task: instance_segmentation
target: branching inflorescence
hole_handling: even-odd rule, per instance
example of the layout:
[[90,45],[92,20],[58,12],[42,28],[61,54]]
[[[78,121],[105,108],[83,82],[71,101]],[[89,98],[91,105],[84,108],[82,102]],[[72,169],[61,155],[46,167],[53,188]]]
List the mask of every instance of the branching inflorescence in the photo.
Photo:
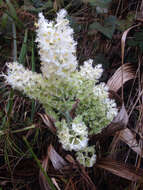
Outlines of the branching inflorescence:
[[[30,98],[38,100],[42,104],[45,109],[46,113],[56,119],[57,135],[61,144],[65,150],[72,151],[72,150],[76,152],[76,158],[80,163],[86,167],[92,167],[96,160],[96,156],[94,146],[88,146],[88,134],[97,134],[112,121],[117,114],[117,109],[115,101],[108,98],[108,88],[105,83],[99,83],[99,78],[101,77],[103,70],[101,65],[92,66],[92,60],[85,61],[78,71],[77,66],[78,64],[76,54],[76,43],[73,38],[73,29],[69,26],[69,22],[66,18],[67,12],[63,9],[58,12],[56,20],[54,21],[49,21],[45,19],[42,13],[39,14],[39,19],[37,25],[37,36],[36,41],[38,45],[41,62],[41,75],[24,68],[22,65],[16,62],[11,63],[7,63],[8,70],[8,74],[4,75],[6,80],[13,88],[21,91]],[[78,99],[78,104],[75,110],[74,116],[71,116],[70,111],[72,110],[73,106]]]

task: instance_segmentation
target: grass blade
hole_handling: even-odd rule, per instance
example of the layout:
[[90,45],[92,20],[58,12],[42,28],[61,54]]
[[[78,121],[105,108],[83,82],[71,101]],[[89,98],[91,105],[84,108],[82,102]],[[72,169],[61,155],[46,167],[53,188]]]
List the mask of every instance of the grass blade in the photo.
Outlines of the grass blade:
[[24,65],[25,61],[26,54],[27,50],[27,41],[28,35],[28,31],[26,28],[25,33],[24,40],[22,46],[19,58],[19,63]]
[[17,48],[16,35],[16,27],[14,22],[12,22],[12,26],[13,40],[13,54],[14,60],[12,61],[16,61],[17,59]]
[[31,153],[37,164],[41,170],[47,181],[52,190],[56,190],[56,189],[51,180],[41,165],[40,161],[39,160],[34,152],[28,142],[26,138],[24,136],[23,138],[26,144],[29,149],[29,150]]
[[7,13],[12,19],[13,20],[15,21],[19,29],[20,28],[23,26],[23,25],[21,21],[20,21],[18,17],[15,9],[13,5],[10,1],[11,0],[6,0],[7,6],[8,4],[9,11],[7,11]]
[[[35,61],[34,48],[34,42],[32,38],[32,47],[31,52],[32,50],[31,54],[32,54],[31,58],[32,66],[32,71],[35,72]],[[36,101],[34,100],[32,100],[32,104],[31,117],[31,123],[33,120],[36,108]]]

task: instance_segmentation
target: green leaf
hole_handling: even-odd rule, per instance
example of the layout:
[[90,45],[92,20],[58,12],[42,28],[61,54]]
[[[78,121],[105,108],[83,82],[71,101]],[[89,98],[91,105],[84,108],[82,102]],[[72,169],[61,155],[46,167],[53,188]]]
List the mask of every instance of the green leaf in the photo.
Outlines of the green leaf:
[[99,6],[101,8],[108,8],[109,5],[112,0],[88,0],[89,3],[93,6]]
[[0,5],[1,7],[4,3],[3,0],[0,0]]
[[143,51],[143,42],[142,44],[143,38],[143,31],[142,30],[140,31],[134,33],[136,34],[134,34],[132,39],[128,39],[127,44],[132,47],[139,47],[142,53]]
[[11,0],[6,0],[7,6],[8,4],[9,11],[7,11],[7,13],[16,23],[19,28],[21,28],[23,25],[21,21],[20,21],[18,17],[15,9],[13,5],[10,1]]
[[2,16],[1,21],[1,26],[3,30],[7,25],[8,17],[8,16],[5,12]]
[[40,0],[31,0],[35,8],[38,8],[43,6],[44,5],[42,1]]
[[32,3],[29,3],[28,5],[28,3],[24,5],[24,10],[35,12],[37,12],[37,13],[49,8],[51,9],[53,6],[53,2],[50,0],[49,1],[44,3],[42,2],[43,3],[39,6],[38,7]]
[[112,39],[113,34],[115,30],[117,21],[116,17],[111,15],[112,16],[110,16],[107,18],[105,20],[102,26],[100,23],[96,22],[92,23],[89,28],[91,30],[96,30],[100,32],[104,35],[110,39]]
[[13,61],[16,61],[17,59],[17,45],[16,32],[16,28],[15,23],[12,19],[12,27],[13,41]]
[[19,58],[19,63],[24,64],[27,50],[27,41],[28,35],[28,31],[26,28],[24,39],[21,50]]
[[[32,71],[35,72],[35,61],[34,48],[34,41],[32,37],[32,44],[31,55],[32,53],[31,57],[32,67]],[[34,100],[32,100],[32,104],[31,117],[31,121],[33,121],[34,116],[36,109],[36,101]]]
[[70,25],[74,30],[76,34],[77,33],[81,31],[81,24],[77,23],[74,18],[68,15],[67,17],[68,21],[69,19]]
[[7,104],[6,107],[6,112],[8,117],[10,117],[10,115],[12,111],[13,105],[13,100],[14,92],[15,91],[11,90],[9,95],[9,99]]
[[99,55],[98,53],[94,59],[94,62],[97,64],[102,64],[103,69],[107,69],[109,66],[109,61],[108,60],[103,53],[99,53]]
[[29,143],[25,137],[23,137],[23,139],[25,142],[28,148],[36,162],[38,166],[42,172],[45,177],[45,178],[47,181],[52,190],[56,190],[56,189],[52,181],[48,175],[47,174],[47,173],[42,166],[39,159],[37,157]]

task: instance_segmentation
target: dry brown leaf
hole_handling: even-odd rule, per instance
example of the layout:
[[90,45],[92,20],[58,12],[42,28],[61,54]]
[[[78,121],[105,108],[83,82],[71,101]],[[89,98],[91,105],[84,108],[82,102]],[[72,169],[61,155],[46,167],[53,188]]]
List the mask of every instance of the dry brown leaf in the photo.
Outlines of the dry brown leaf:
[[124,69],[123,71],[124,65],[124,59],[125,45],[126,39],[129,32],[131,30],[136,27],[140,25],[141,24],[137,24],[137,25],[132,26],[126,30],[124,32],[121,39],[121,51],[122,65],[121,70],[122,68],[121,77],[122,91],[122,100],[124,100],[123,90],[124,78],[125,78],[124,75]]
[[[129,31],[134,28],[139,26],[141,24],[136,24],[138,25],[135,25],[129,28],[125,31],[124,32],[121,39],[121,52],[122,62],[122,66],[119,68],[117,70],[114,74],[108,81],[107,85],[108,85],[110,90],[117,92],[123,85],[123,84],[129,80],[133,79],[134,77],[135,79],[135,71],[133,67],[133,65],[132,65],[128,63],[129,64],[124,64],[124,59],[125,45],[126,39]],[[123,98],[123,88],[122,90],[122,100]]]
[[70,111],[70,115],[73,119],[75,116],[75,112],[77,108],[80,101],[78,98],[72,107],[72,109]]
[[51,178],[53,183],[57,189],[57,190],[61,190],[58,184],[59,183],[57,183],[55,178]]
[[122,163],[121,163],[109,158],[105,158],[100,160],[96,163],[96,167],[102,168],[116,175],[131,181],[142,182],[143,182],[143,170],[141,169],[135,168],[137,167],[132,166]]
[[[116,92],[122,87],[122,82],[123,84],[130,80],[135,78],[136,77],[136,73],[135,68],[132,64],[128,63],[126,64],[125,64],[117,69],[117,70],[112,77],[108,80],[107,84],[109,88],[109,90]],[[123,73],[123,81],[122,78],[122,71]]]
[[65,157],[68,162],[73,164],[77,164],[76,163],[74,159],[71,155],[67,154],[69,155],[65,155],[67,156]]
[[110,146],[109,151],[109,152],[113,153],[113,151],[114,151],[117,144],[118,144],[119,140],[121,140],[125,143],[134,151],[142,157],[143,157],[142,151],[140,146],[135,137],[135,136],[130,129],[126,128],[125,127],[127,126],[129,117],[124,106],[125,105],[123,105],[120,111],[117,116],[113,121],[112,123],[114,124],[119,123],[119,125],[120,125],[124,126],[124,129],[123,129],[116,133],[116,134]]
[[49,118],[51,117],[45,114],[38,113],[42,119],[43,121],[46,125],[46,127],[47,125],[49,129],[50,129],[53,134],[57,133],[56,132],[56,128],[54,124],[54,120],[51,118]]
[[125,126],[123,127],[127,126],[129,118],[125,107],[124,104],[123,104],[120,110],[117,115],[112,122],[113,124],[118,123],[121,125]]
[[124,32],[121,39],[121,47],[122,61],[122,66],[124,62],[124,58],[125,46],[126,39],[129,32],[131,30],[134,28],[138,27],[140,24],[139,22],[139,24],[132,26],[126,30]]
[[48,155],[52,163],[54,168],[57,170],[61,169],[65,166],[69,164],[55,151],[55,150],[51,144],[48,148]]
[[[127,126],[128,122],[128,115],[124,106],[123,104],[122,107],[115,118],[114,119],[110,124],[109,126],[103,129],[100,135],[96,137],[96,141],[97,139],[101,139],[103,138],[105,139],[107,137],[115,135],[115,136],[114,139],[117,136],[116,133],[117,132],[123,129]],[[110,153],[111,151],[112,143],[110,146]]]
[[123,129],[122,132],[121,130],[119,135],[120,139],[121,140],[127,144],[128,144],[129,147],[138,154],[142,157],[143,157],[143,153],[141,148],[139,144],[136,139],[136,135],[134,134],[133,133],[130,129],[126,128],[127,129]]
[[[125,108],[124,104],[123,104],[121,109],[120,110],[118,114],[112,122],[110,127],[108,128],[114,128],[112,129],[116,130],[116,134],[113,139],[108,150],[110,152],[110,156],[116,156],[114,155],[115,149],[120,139],[120,131],[124,129],[127,126],[129,118]],[[121,129],[117,131],[116,129]]]

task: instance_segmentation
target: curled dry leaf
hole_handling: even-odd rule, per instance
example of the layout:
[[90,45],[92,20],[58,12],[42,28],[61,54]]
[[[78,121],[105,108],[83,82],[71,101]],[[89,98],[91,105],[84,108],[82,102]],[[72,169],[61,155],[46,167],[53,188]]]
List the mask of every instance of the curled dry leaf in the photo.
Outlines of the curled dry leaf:
[[123,104],[122,107],[120,111],[119,111],[117,115],[114,119],[110,124],[110,125],[102,130],[101,134],[96,136],[96,140],[98,139],[109,138],[107,137],[112,136],[116,134],[116,132],[117,132],[125,128],[128,122],[128,115],[124,106]]
[[114,126],[114,123],[117,124],[121,125],[123,128],[123,129],[116,133],[112,142],[109,149],[109,152],[113,152],[114,149],[115,151],[115,147],[119,141],[120,140],[121,140],[125,143],[134,151],[142,157],[143,157],[143,153],[141,148],[139,144],[136,139],[136,135],[134,134],[133,133],[129,128],[124,128],[127,126],[128,120],[129,118],[125,108],[124,105],[123,105],[120,111],[117,116],[112,123],[113,123]]
[[[132,64],[128,63],[126,64],[125,64],[117,69],[113,76],[108,80],[107,84],[109,88],[109,90],[116,92],[122,87],[122,82],[123,84],[130,80],[135,78],[136,76],[136,70],[134,66]],[[123,76],[123,81],[122,79]],[[123,71],[123,75],[122,73]]]
[[[63,166],[67,165],[67,163],[55,150],[51,144],[48,148],[48,153],[46,157],[42,162],[42,166],[45,171],[47,171],[48,163],[49,159],[50,159],[52,163],[54,168],[57,170],[61,169]],[[43,173],[41,172],[43,171],[40,171],[39,176],[39,182],[41,189],[42,190],[51,190],[51,189]],[[60,189],[57,183],[55,178],[52,178],[52,181],[54,185],[55,185],[58,190],[60,190]]]
[[119,135],[120,133],[120,131],[124,130],[126,127],[128,123],[129,118],[126,110],[124,104],[123,104],[119,112],[118,113],[118,114],[112,122],[109,128],[111,129],[109,130],[113,129],[117,132],[116,133],[108,150],[110,152],[110,156],[112,156],[112,154],[113,154],[116,147],[120,139]]
[[109,158],[105,158],[100,160],[96,163],[96,167],[102,168],[116,175],[131,181],[140,182],[142,182],[143,180],[143,170],[141,169],[137,169],[135,166],[129,165],[115,161],[115,160]]
[[68,164],[55,150],[51,144],[48,148],[48,155],[52,163],[53,167],[57,170],[61,169]]
[[[117,70],[112,77],[108,80],[107,85],[108,85],[110,90],[116,92],[122,87],[124,83],[130,80],[135,78],[136,75],[134,74],[136,73],[134,68],[132,64],[129,63],[125,64],[124,63],[124,59],[125,45],[126,39],[129,32],[131,30],[139,26],[140,24],[139,22],[139,24],[132,26],[125,31],[124,32],[122,36],[121,43],[121,52],[122,62],[122,66],[117,69]],[[123,97],[123,94],[122,95]]]
[[136,139],[136,135],[134,134],[133,133],[130,129],[127,128],[121,131],[120,132],[119,136],[121,140],[127,144],[128,144],[129,147],[138,154],[142,157],[143,157],[143,152],[139,144]]
[[127,36],[130,31],[131,30],[139,26],[140,25],[142,25],[140,23],[136,25],[130,27],[126,30],[124,32],[121,39],[121,46],[122,60],[122,66],[124,62],[124,56],[125,48],[125,44]]
[[117,123],[115,124],[119,123],[118,124],[123,126],[126,127],[128,123],[129,118],[126,110],[124,104],[123,104],[120,110],[117,115],[112,122],[113,124]]

